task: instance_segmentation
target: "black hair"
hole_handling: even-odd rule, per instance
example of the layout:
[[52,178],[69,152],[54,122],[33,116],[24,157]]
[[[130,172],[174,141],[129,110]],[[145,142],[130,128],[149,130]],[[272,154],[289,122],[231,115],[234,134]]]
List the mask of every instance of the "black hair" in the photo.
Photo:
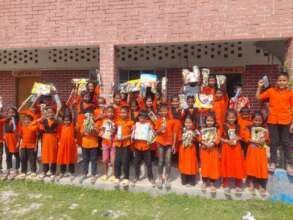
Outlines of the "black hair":
[[32,121],[33,119],[33,117],[32,116],[28,114],[24,114],[24,117],[27,118]]
[[279,76],[284,76],[289,79],[289,74],[288,73],[283,71],[284,72],[281,72],[277,74],[277,78],[281,77]]
[[259,116],[262,118],[263,124],[265,120],[263,115],[261,111],[255,111],[252,115],[252,119],[256,118],[255,117]]
[[247,107],[242,107],[240,110],[240,114],[246,114],[244,113],[249,114],[251,113],[249,108]]
[[138,117],[143,117],[147,118],[148,117],[148,113],[145,111],[140,111],[138,115]]
[[190,95],[188,96],[187,96],[186,100],[191,99],[195,100],[194,99],[194,96]]
[[171,97],[171,101],[173,101],[173,99],[178,99],[179,101],[179,96],[178,95],[174,95],[172,96]]
[[204,122],[203,123],[206,128],[207,126],[206,122],[208,117],[212,117],[214,121],[214,126],[217,127],[216,116],[215,112],[213,111],[211,111],[207,113],[204,118]]
[[216,75],[214,74],[209,74],[208,79],[216,79]]

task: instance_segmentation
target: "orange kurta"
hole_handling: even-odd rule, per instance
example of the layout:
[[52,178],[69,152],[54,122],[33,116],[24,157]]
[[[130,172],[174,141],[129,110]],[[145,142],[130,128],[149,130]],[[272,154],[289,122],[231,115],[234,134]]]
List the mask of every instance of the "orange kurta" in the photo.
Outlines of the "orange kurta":
[[4,137],[4,130],[3,126],[4,126],[6,119],[1,117],[0,120],[0,143],[4,143],[5,142]]
[[100,123],[95,123],[96,134],[95,132],[92,134],[83,134],[84,132],[84,126],[83,122],[80,129],[81,137],[81,146],[84,148],[90,149],[93,148],[97,148],[99,144],[98,142],[97,135],[98,129],[100,125]]
[[75,129],[73,123],[69,125],[62,125],[61,128],[60,136],[59,140],[58,149],[57,160],[57,164],[64,165],[68,164],[72,164],[76,163],[77,159],[77,146],[75,142]]
[[5,143],[8,149],[9,153],[14,153],[18,152],[17,146],[18,138],[19,126],[18,124],[13,132],[12,126],[13,128],[12,122],[13,121],[9,120],[7,122],[6,120],[4,127],[6,128],[4,133],[4,137]]
[[215,180],[219,179],[221,176],[220,156],[219,150],[218,147],[220,142],[221,132],[222,134],[221,129],[218,129],[217,132],[217,136],[215,140],[215,146],[211,148],[206,148],[206,147],[202,145],[200,149],[201,167],[201,176],[205,178],[209,178]]
[[[243,179],[245,176],[245,165],[244,156],[239,142],[236,143],[238,144],[231,146],[229,144],[225,143],[222,144],[221,159],[221,173],[222,177],[226,178],[230,178]],[[224,129],[223,134],[224,139],[228,139],[225,129]],[[236,127],[234,126],[229,126],[229,128],[233,129]]]
[[[182,129],[182,125],[181,118],[182,113],[180,109],[172,110],[171,108],[168,113],[169,118],[173,120],[174,126],[174,131],[176,134],[176,148],[178,151],[180,143],[179,140],[178,142],[180,134]],[[176,111],[175,113],[174,115],[174,111]]]
[[51,164],[56,163],[57,159],[57,149],[58,145],[57,138],[57,133],[58,127],[57,122],[49,119],[45,119],[42,124],[40,129],[44,131],[42,138],[42,163],[45,164]]
[[[250,176],[258,178],[267,179],[268,177],[268,161],[265,147],[258,146],[254,144],[250,143],[248,146],[246,158],[245,162],[246,168],[246,172],[247,176]],[[247,128],[244,133],[244,137],[247,142],[248,142],[251,137],[251,134],[250,129]],[[268,137],[267,135],[267,139],[268,141]]]
[[179,147],[179,155],[178,168],[180,172],[181,173],[185,175],[195,175],[197,174],[198,164],[196,156],[196,148],[195,144],[190,145],[192,146],[184,147],[182,142]]

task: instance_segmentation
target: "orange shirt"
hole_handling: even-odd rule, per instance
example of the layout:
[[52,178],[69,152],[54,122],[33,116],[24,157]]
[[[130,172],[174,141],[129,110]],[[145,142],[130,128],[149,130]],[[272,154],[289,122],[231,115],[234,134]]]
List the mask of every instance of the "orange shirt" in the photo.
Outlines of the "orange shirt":
[[146,142],[148,141],[139,140],[135,140],[134,139],[133,144],[134,149],[141,151],[145,151],[150,149],[150,145]]
[[[82,123],[80,131],[82,134],[82,139],[81,144],[83,148],[94,148],[98,147],[98,142],[97,135],[95,134],[84,134],[84,124]],[[97,123],[95,124],[96,130],[97,132],[98,130],[98,125]]]
[[268,123],[271,124],[277,124],[286,125],[291,123],[292,121],[292,113],[291,109],[293,106],[293,92],[288,89],[283,90],[276,88],[270,88],[260,94],[260,99],[262,100],[269,99],[269,108]]
[[[117,127],[117,131],[115,137],[114,145],[117,147],[123,147],[130,146],[131,142],[131,137],[132,130],[134,126],[134,122],[131,120],[124,120],[120,118],[118,119],[117,119],[115,123]],[[125,140],[118,140],[117,138],[117,134],[120,128],[121,128],[122,136],[123,137],[129,136],[130,137]]]
[[20,134],[21,138],[20,147],[22,148],[26,148],[31,149],[36,147],[37,141],[37,137],[38,125],[28,124],[30,125],[24,125],[20,126]]
[[240,113],[238,116],[238,122],[240,130],[240,134],[241,138],[243,136],[241,135],[243,132],[244,131],[250,126],[252,125],[252,120],[250,119],[245,119],[240,116]]
[[[166,146],[167,145],[173,145],[174,133],[174,122],[172,119],[168,119],[167,117],[166,122],[166,127],[165,131],[161,132],[162,133],[157,134],[156,141],[158,144]],[[155,131],[157,131],[161,129],[163,121],[163,118],[158,118],[158,119],[155,123]]]
[[[97,107],[94,111],[94,115],[95,119],[97,117],[103,116],[104,108],[101,108]],[[98,121],[102,120],[103,119],[99,119]]]

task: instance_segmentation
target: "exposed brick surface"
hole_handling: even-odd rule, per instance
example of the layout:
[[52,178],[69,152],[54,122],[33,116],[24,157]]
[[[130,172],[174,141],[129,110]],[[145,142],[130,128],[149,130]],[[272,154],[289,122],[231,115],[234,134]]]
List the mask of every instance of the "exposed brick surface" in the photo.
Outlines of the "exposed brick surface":
[[257,39],[288,38],[293,36],[293,0],[287,0],[247,0],[243,1],[227,0],[141,0],[46,0],[39,1],[31,0],[1,0],[0,5],[0,48],[15,47],[40,47],[74,45],[83,45],[107,43],[122,44],[151,43],[209,41],[240,39]]

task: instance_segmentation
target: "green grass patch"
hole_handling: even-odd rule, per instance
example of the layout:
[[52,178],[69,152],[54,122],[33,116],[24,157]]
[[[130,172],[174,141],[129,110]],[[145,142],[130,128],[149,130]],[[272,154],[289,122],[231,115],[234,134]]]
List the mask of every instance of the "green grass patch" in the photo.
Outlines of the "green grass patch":
[[251,200],[253,201],[235,201],[227,200],[223,201],[215,200],[211,200],[195,197],[181,196],[172,194],[161,196],[153,196],[143,193],[133,193],[117,191],[105,191],[79,187],[71,186],[64,186],[37,182],[21,181],[0,181],[0,219],[7,219],[80,219],[169,219],[202,219],[206,220],[215,219],[219,219],[224,220],[229,219],[234,220],[241,219],[244,214],[249,211],[254,215],[257,220],[262,219],[269,219],[288,220],[293,218],[293,206],[267,201]]

